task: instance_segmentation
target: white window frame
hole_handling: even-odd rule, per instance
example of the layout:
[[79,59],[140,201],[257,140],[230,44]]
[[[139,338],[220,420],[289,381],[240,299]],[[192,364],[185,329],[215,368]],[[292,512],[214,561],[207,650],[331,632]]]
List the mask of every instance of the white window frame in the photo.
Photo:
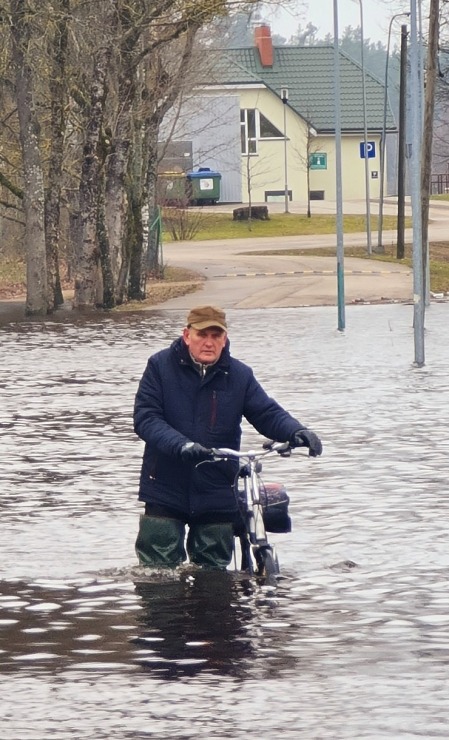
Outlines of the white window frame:
[[[245,109],[241,108],[240,113],[241,137],[242,146],[241,151],[242,156],[258,156],[259,140],[268,141],[277,141],[284,140],[285,136],[280,132],[281,135],[277,137],[261,137],[260,132],[260,112],[258,108]],[[254,112],[255,136],[250,138],[248,135],[248,112]],[[254,142],[254,147],[255,151],[249,152],[248,142]]]

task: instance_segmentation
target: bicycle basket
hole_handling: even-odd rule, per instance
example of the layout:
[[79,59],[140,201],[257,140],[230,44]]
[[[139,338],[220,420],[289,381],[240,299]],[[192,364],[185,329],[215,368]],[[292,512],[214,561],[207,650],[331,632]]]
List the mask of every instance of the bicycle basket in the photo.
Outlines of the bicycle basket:
[[[291,532],[291,520],[288,512],[289,498],[285,486],[279,483],[262,483],[260,490],[260,497],[263,509],[263,518],[266,531],[274,533],[287,533]],[[243,511],[245,507],[245,492],[239,489],[238,493],[240,508]]]

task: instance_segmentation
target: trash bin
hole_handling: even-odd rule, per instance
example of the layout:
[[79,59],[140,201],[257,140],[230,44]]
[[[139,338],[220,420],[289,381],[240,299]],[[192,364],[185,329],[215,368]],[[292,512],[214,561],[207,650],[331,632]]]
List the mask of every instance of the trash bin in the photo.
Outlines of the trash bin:
[[187,183],[186,175],[184,173],[170,172],[158,174],[158,195],[159,203],[168,205],[178,203],[187,204],[188,200]]
[[190,185],[190,200],[192,204],[201,205],[214,204],[220,199],[220,194],[221,174],[210,169],[203,166],[196,171],[187,172],[187,179]]

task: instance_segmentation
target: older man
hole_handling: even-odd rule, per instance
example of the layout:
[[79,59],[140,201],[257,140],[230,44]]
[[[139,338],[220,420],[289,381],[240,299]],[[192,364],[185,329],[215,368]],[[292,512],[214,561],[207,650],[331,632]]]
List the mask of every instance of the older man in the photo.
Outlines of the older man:
[[[182,563],[188,554],[190,561],[204,567],[224,569],[231,561],[233,549],[233,532],[238,510],[233,486],[237,462],[229,460],[216,465],[197,464],[210,458],[210,449],[216,447],[240,448],[242,416],[261,434],[276,441],[289,441],[291,445],[307,445],[311,456],[321,455],[322,445],[316,434],[306,428],[269,396],[255,378],[251,368],[230,355],[226,317],[222,308],[206,305],[191,309],[181,336],[168,347],[150,357],[136,395],[134,413],[134,430],[145,443],[138,498],[145,503],[145,514],[141,516],[136,551],[142,565],[174,567]],[[186,524],[189,532],[185,544]]]

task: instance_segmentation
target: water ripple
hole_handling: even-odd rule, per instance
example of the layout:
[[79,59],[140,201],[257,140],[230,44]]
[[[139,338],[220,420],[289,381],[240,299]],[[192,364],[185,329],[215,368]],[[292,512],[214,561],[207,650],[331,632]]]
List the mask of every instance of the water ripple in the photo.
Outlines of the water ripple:
[[[45,324],[35,321],[1,326],[0,482],[1,486],[0,676],[2,739],[85,738],[266,738],[381,739],[447,737],[448,715],[445,687],[449,654],[449,597],[447,591],[449,515],[446,492],[449,469],[448,306],[432,305],[426,320],[426,368],[413,367],[412,308],[404,306],[355,307],[347,311],[347,332],[338,333],[333,308],[229,311],[233,354],[249,362],[270,393],[323,436],[325,453],[319,461],[293,457],[265,464],[265,480],[283,480],[291,496],[292,534],[272,536],[280,555],[283,577],[274,589],[237,575],[202,573],[188,565],[170,574],[148,571],[137,565],[133,549],[140,507],[135,499],[143,444],[133,435],[131,419],[134,394],[149,354],[163,347],[177,335],[185,317],[174,311],[77,318],[68,313]],[[245,425],[245,442],[253,447],[258,436]]]

